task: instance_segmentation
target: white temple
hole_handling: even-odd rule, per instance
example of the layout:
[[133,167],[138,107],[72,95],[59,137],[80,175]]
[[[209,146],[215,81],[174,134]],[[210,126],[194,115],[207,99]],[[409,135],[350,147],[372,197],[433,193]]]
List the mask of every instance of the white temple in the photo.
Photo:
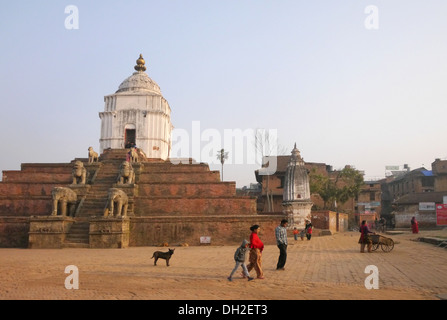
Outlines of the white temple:
[[288,215],[289,227],[291,229],[295,228],[300,229],[304,228],[306,219],[311,220],[311,211],[312,205],[308,172],[300,153],[295,144],[291,157],[286,170],[283,195],[283,211]]
[[136,72],[122,82],[117,91],[113,94],[104,97],[105,104],[104,111],[98,114],[101,120],[100,153],[109,148],[114,149],[120,149],[128,147],[131,144],[135,144],[137,148],[144,152],[147,158],[156,158],[165,160],[169,157],[171,146],[171,133],[173,128],[170,117],[171,110],[169,105],[162,95],[158,84],[150,78],[146,73],[145,61],[141,54],[135,67]]

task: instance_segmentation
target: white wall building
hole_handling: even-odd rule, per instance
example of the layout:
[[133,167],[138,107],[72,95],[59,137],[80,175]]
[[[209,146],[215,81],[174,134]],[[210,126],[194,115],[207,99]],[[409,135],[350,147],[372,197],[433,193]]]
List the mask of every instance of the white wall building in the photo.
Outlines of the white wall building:
[[135,143],[138,148],[143,151],[148,158],[157,158],[165,160],[169,157],[171,146],[171,133],[173,128],[170,117],[171,110],[169,105],[162,95],[158,84],[150,78],[146,73],[146,69],[145,62],[141,54],[135,67],[136,72],[122,82],[117,91],[113,94],[104,97],[105,104],[104,111],[98,114],[101,120],[100,153],[109,148],[114,149],[120,149],[125,148],[128,143]]

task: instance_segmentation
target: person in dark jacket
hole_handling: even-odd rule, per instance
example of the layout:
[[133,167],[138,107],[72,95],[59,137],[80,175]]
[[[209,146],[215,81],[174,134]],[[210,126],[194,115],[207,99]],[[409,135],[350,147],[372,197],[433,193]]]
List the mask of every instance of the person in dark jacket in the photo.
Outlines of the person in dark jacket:
[[248,278],[248,282],[249,281],[253,280],[253,277],[250,277],[247,267],[245,263],[246,257],[246,252],[248,251],[248,247],[249,243],[247,240],[243,240],[243,241],[240,247],[238,247],[234,254],[235,266],[232,271],[230,275],[227,279],[232,282],[232,277],[239,267],[240,266],[242,267],[243,271],[243,275],[244,275]]

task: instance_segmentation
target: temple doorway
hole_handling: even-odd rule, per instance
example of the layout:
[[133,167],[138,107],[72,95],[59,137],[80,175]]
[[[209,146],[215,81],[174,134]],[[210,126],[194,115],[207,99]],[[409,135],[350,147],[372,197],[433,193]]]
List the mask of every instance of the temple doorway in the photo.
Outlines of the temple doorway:
[[129,148],[136,145],[136,130],[134,129],[126,129],[125,132],[125,147],[128,148]]

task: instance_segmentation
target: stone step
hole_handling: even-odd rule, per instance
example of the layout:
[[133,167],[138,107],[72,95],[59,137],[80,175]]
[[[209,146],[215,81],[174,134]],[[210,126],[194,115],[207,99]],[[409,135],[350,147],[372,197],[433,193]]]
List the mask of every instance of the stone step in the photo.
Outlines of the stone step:
[[78,214],[80,215],[77,216],[82,217],[101,216],[104,214],[104,208],[90,208],[92,209],[88,209]]
[[98,179],[113,179],[118,177],[119,169],[120,168],[102,168],[100,172],[98,173],[97,178]]
[[89,243],[71,242],[67,242],[66,240],[62,246],[62,248],[88,248],[90,247]]
[[108,190],[112,187],[113,184],[109,184],[107,185],[95,186],[90,190],[89,194],[92,195],[100,193],[103,194],[107,194]]
[[84,203],[92,201],[102,200],[106,201],[108,196],[106,192],[105,194],[95,194],[90,197],[86,198],[84,202]]
[[81,241],[81,242],[86,241],[88,241],[89,233],[88,229],[85,233],[69,233],[66,235],[66,239],[70,241],[76,242]]
[[[97,173],[95,179],[78,212],[76,217],[81,217],[102,216],[108,199],[108,193],[110,188],[116,187],[117,180],[122,162],[126,160],[126,155],[129,150],[123,149],[111,149],[105,151],[103,155],[101,155],[99,160],[101,164]],[[135,189],[130,188],[128,192],[130,206],[133,210],[133,200]],[[135,168],[137,172],[139,171],[140,165],[136,165]],[[133,212],[129,207],[128,212]]]
[[106,192],[94,192],[90,194],[86,197],[85,201],[97,199],[102,199],[107,200],[108,195],[108,191]]
[[115,183],[115,182],[117,179],[118,175],[114,176],[108,177],[102,177],[100,176],[99,178],[97,177],[93,185],[107,184],[111,183]]
[[104,211],[104,207],[100,207],[102,208],[87,208],[82,212],[81,212],[77,215],[80,217],[99,216],[103,215]]
[[[107,199],[108,198],[103,198],[105,199],[101,199],[95,200],[85,201],[82,207],[79,211],[80,212],[86,210],[84,209],[99,208],[103,208],[108,204]],[[132,199],[129,199],[128,204],[129,206],[134,204],[136,202]]]
[[89,238],[89,234],[88,233],[84,235],[67,235],[66,237],[66,241],[69,242],[84,242],[88,243]]
[[84,230],[88,230],[89,228],[89,222],[87,221],[77,221],[75,222],[74,222],[69,231],[71,232],[73,229],[73,231]]
[[[102,217],[104,214],[104,209],[103,207],[101,208],[91,209],[83,211],[78,214],[77,218],[86,218],[95,216],[96,217]],[[127,214],[128,216],[132,216],[134,215],[134,211],[132,209],[128,208],[127,210]]]
[[66,243],[87,244],[88,246],[89,240],[89,222],[87,221],[76,221],[70,228],[68,233],[66,236]]
[[[94,206],[101,206],[99,205],[105,206],[107,202],[108,199],[106,195],[105,197],[91,198],[87,200],[85,200],[83,205],[81,209],[86,208],[88,208]],[[134,201],[133,197],[128,197],[128,200],[129,204],[133,203]]]
[[99,177],[92,185],[92,189],[93,187],[98,188],[103,187],[110,186],[117,183],[117,179],[113,178],[115,179],[104,180],[100,178]]

